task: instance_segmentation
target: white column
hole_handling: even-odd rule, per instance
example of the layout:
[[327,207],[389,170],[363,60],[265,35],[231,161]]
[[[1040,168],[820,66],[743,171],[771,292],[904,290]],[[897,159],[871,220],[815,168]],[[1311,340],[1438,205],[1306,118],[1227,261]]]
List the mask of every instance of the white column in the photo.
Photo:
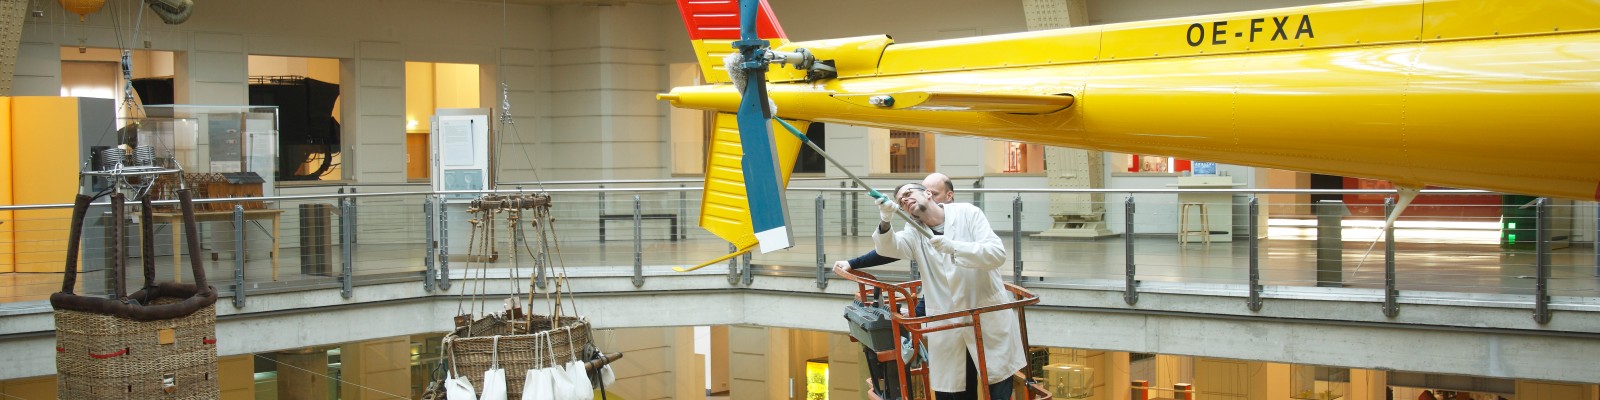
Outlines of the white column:
[[549,63],[549,53],[544,50],[501,48],[500,55],[502,65],[497,74],[506,78],[507,91],[503,91],[496,82],[491,92],[493,101],[484,105],[495,109],[497,114],[502,111],[502,102],[509,99],[513,125],[498,133],[501,146],[496,160],[498,181],[511,182],[535,181],[548,178],[539,176],[539,172],[548,167],[547,161],[549,156],[541,145],[541,133],[547,128],[541,126],[549,109],[549,95],[545,65]]
[[1350,400],[1386,400],[1387,376],[1385,371],[1358,369],[1351,368],[1350,373],[1350,380],[1347,392]]
[[1101,361],[1095,379],[1095,386],[1100,387],[1095,394],[1095,399],[1118,400],[1128,400],[1131,396],[1130,357],[1129,352],[1109,351],[1100,356]]
[[828,352],[829,364],[828,379],[829,389],[828,398],[833,399],[858,399],[865,398],[863,391],[866,379],[870,376],[864,365],[865,359],[861,344],[852,342],[849,336],[844,334],[829,334]]
[[670,131],[665,122],[665,106],[652,95],[666,90],[664,38],[651,28],[668,8],[651,6],[599,7],[588,5],[557,6],[553,10],[552,43],[560,43],[550,52],[551,131],[548,136],[549,176],[540,176],[545,180],[600,179],[649,179],[669,176]]
[[[699,388],[703,383],[687,388],[680,388],[682,380],[676,376],[680,368],[677,359],[682,352],[693,356],[692,331],[679,335],[678,329],[691,330],[693,328],[631,328],[594,331],[596,345],[606,352],[623,352],[625,357],[612,365],[616,380],[614,384],[606,387],[607,391],[623,398],[649,400],[683,398],[691,399],[703,397],[704,390]],[[684,392],[698,390],[701,397],[678,397]],[[677,336],[686,336],[686,342],[680,343]]]
[[[1035,236],[1048,237],[1092,238],[1112,235],[1105,225],[1104,194],[1056,194],[1051,196],[1050,211],[1053,223],[1050,229]],[[1067,189],[1105,188],[1104,152],[1045,146],[1045,161],[1049,187]],[[1024,0],[1024,8],[1029,31],[1062,28],[1084,25],[1087,21],[1087,0]]]
[[[861,177],[866,177],[872,171],[869,162],[873,157],[869,151],[868,128],[839,124],[827,124],[827,131],[826,150],[833,158],[841,163],[852,173]],[[848,176],[837,167],[830,163],[826,166],[826,176],[842,178]]]
[[774,400],[790,398],[791,389],[789,380],[788,361],[790,343],[789,338],[789,330],[781,328],[769,328],[749,326],[735,326],[730,328],[730,357],[731,389],[728,398],[756,400]]
[[938,171],[952,177],[969,177],[984,176],[986,152],[973,150],[983,148],[992,140],[973,137],[959,136],[938,135],[934,144]]
[[321,400],[329,398],[329,384],[328,357],[326,352],[312,348],[293,351],[279,352],[274,355],[277,362],[276,394],[278,399],[303,400]]
[[188,51],[175,53],[174,101],[178,104],[211,105],[244,105],[248,103],[248,59],[245,39],[242,35],[222,33],[196,32],[192,37]]
[[358,43],[357,56],[353,61],[341,63],[342,141],[343,179],[352,179],[362,183],[405,183],[405,71],[402,46],[396,42],[363,41]]
[[403,398],[410,395],[411,386],[410,359],[410,343],[407,335],[389,338],[364,341],[341,346],[341,370],[340,374],[341,398],[355,400]]

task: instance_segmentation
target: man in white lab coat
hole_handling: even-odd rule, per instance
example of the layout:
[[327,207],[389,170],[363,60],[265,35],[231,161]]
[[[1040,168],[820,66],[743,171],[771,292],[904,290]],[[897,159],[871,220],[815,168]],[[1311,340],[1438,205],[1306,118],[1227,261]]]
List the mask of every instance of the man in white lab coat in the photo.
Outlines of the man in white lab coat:
[[[1001,239],[994,233],[980,208],[966,203],[938,204],[920,184],[907,184],[896,188],[894,201],[880,202],[881,221],[873,236],[877,252],[883,256],[915,260],[921,269],[927,316],[1005,303],[1015,299],[1005,288],[999,270],[1007,256]],[[930,381],[938,399],[977,399],[976,378],[977,340],[971,327],[932,333],[927,336]],[[992,400],[1008,399],[1013,389],[1009,378],[1027,364],[1018,319],[1013,309],[982,314],[980,318],[987,371],[983,374]],[[889,223],[897,205],[935,233],[932,239],[925,238],[913,227],[908,225],[898,232],[889,232]],[[961,318],[933,323],[939,325],[968,321]]]

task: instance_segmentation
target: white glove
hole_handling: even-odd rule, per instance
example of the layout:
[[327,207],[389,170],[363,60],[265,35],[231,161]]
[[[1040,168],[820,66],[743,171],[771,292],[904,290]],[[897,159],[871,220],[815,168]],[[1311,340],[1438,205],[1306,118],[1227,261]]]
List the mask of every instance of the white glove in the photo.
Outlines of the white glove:
[[880,215],[882,221],[887,222],[891,221],[895,214],[897,209],[899,208],[897,203],[888,197],[885,197],[878,200]]
[[947,240],[942,236],[935,236],[930,239],[931,246],[937,251],[941,253],[952,255],[956,254],[956,249],[952,240]]

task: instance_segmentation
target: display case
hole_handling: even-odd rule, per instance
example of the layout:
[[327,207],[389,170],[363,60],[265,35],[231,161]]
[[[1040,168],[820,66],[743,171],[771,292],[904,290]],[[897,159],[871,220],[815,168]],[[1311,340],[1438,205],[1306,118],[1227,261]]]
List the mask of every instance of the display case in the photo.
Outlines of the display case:
[[1333,400],[1344,399],[1348,390],[1350,373],[1348,368],[1344,368],[1302,365],[1291,365],[1290,398],[1308,400]]
[[262,179],[262,191],[266,196],[274,193],[279,170],[278,149],[279,125],[278,107],[272,106],[146,105],[144,117],[127,119],[121,126],[135,126],[142,141],[148,135],[157,143],[170,139],[170,153],[158,154],[158,158],[166,156],[182,166],[183,172],[192,174],[252,173]]
[[1079,364],[1071,363],[1057,363],[1044,366],[1045,387],[1058,399],[1073,399],[1086,398],[1093,395],[1093,382],[1094,368]]

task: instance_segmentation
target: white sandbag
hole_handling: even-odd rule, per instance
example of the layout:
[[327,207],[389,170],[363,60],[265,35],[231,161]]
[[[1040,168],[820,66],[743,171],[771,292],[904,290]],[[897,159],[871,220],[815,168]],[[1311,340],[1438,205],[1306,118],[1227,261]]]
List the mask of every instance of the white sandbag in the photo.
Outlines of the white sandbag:
[[491,365],[489,369],[484,372],[483,389],[478,400],[507,400],[507,392],[505,374],[505,369],[498,367],[498,340],[500,336],[493,336],[491,355]]
[[526,373],[521,400],[555,400],[554,396],[551,377],[546,369],[529,369]]
[[[536,368],[527,370],[521,400],[555,400],[555,396],[552,377],[546,368]],[[545,351],[538,341],[540,337],[536,337],[534,348],[536,360],[542,360],[545,353]]]
[[593,387],[587,375],[582,358],[573,343],[571,339],[573,335],[571,331],[571,326],[566,326],[566,334],[568,351],[574,359],[565,365],[565,373],[570,386],[570,394],[572,400],[593,400]]
[[589,379],[583,361],[573,360],[566,365],[565,372],[571,385],[573,400],[592,400],[594,392],[592,384]]
[[[456,363],[453,357],[453,351],[451,351],[449,361],[451,365],[451,369],[447,374],[447,378],[445,382],[446,396],[448,400],[477,400],[476,393],[469,379],[456,373],[455,368]],[[449,343],[445,343],[444,346],[447,350],[452,348]]]
[[602,386],[606,386],[612,385],[615,383],[616,379],[615,375],[610,364],[607,364],[602,368],[600,374]]

